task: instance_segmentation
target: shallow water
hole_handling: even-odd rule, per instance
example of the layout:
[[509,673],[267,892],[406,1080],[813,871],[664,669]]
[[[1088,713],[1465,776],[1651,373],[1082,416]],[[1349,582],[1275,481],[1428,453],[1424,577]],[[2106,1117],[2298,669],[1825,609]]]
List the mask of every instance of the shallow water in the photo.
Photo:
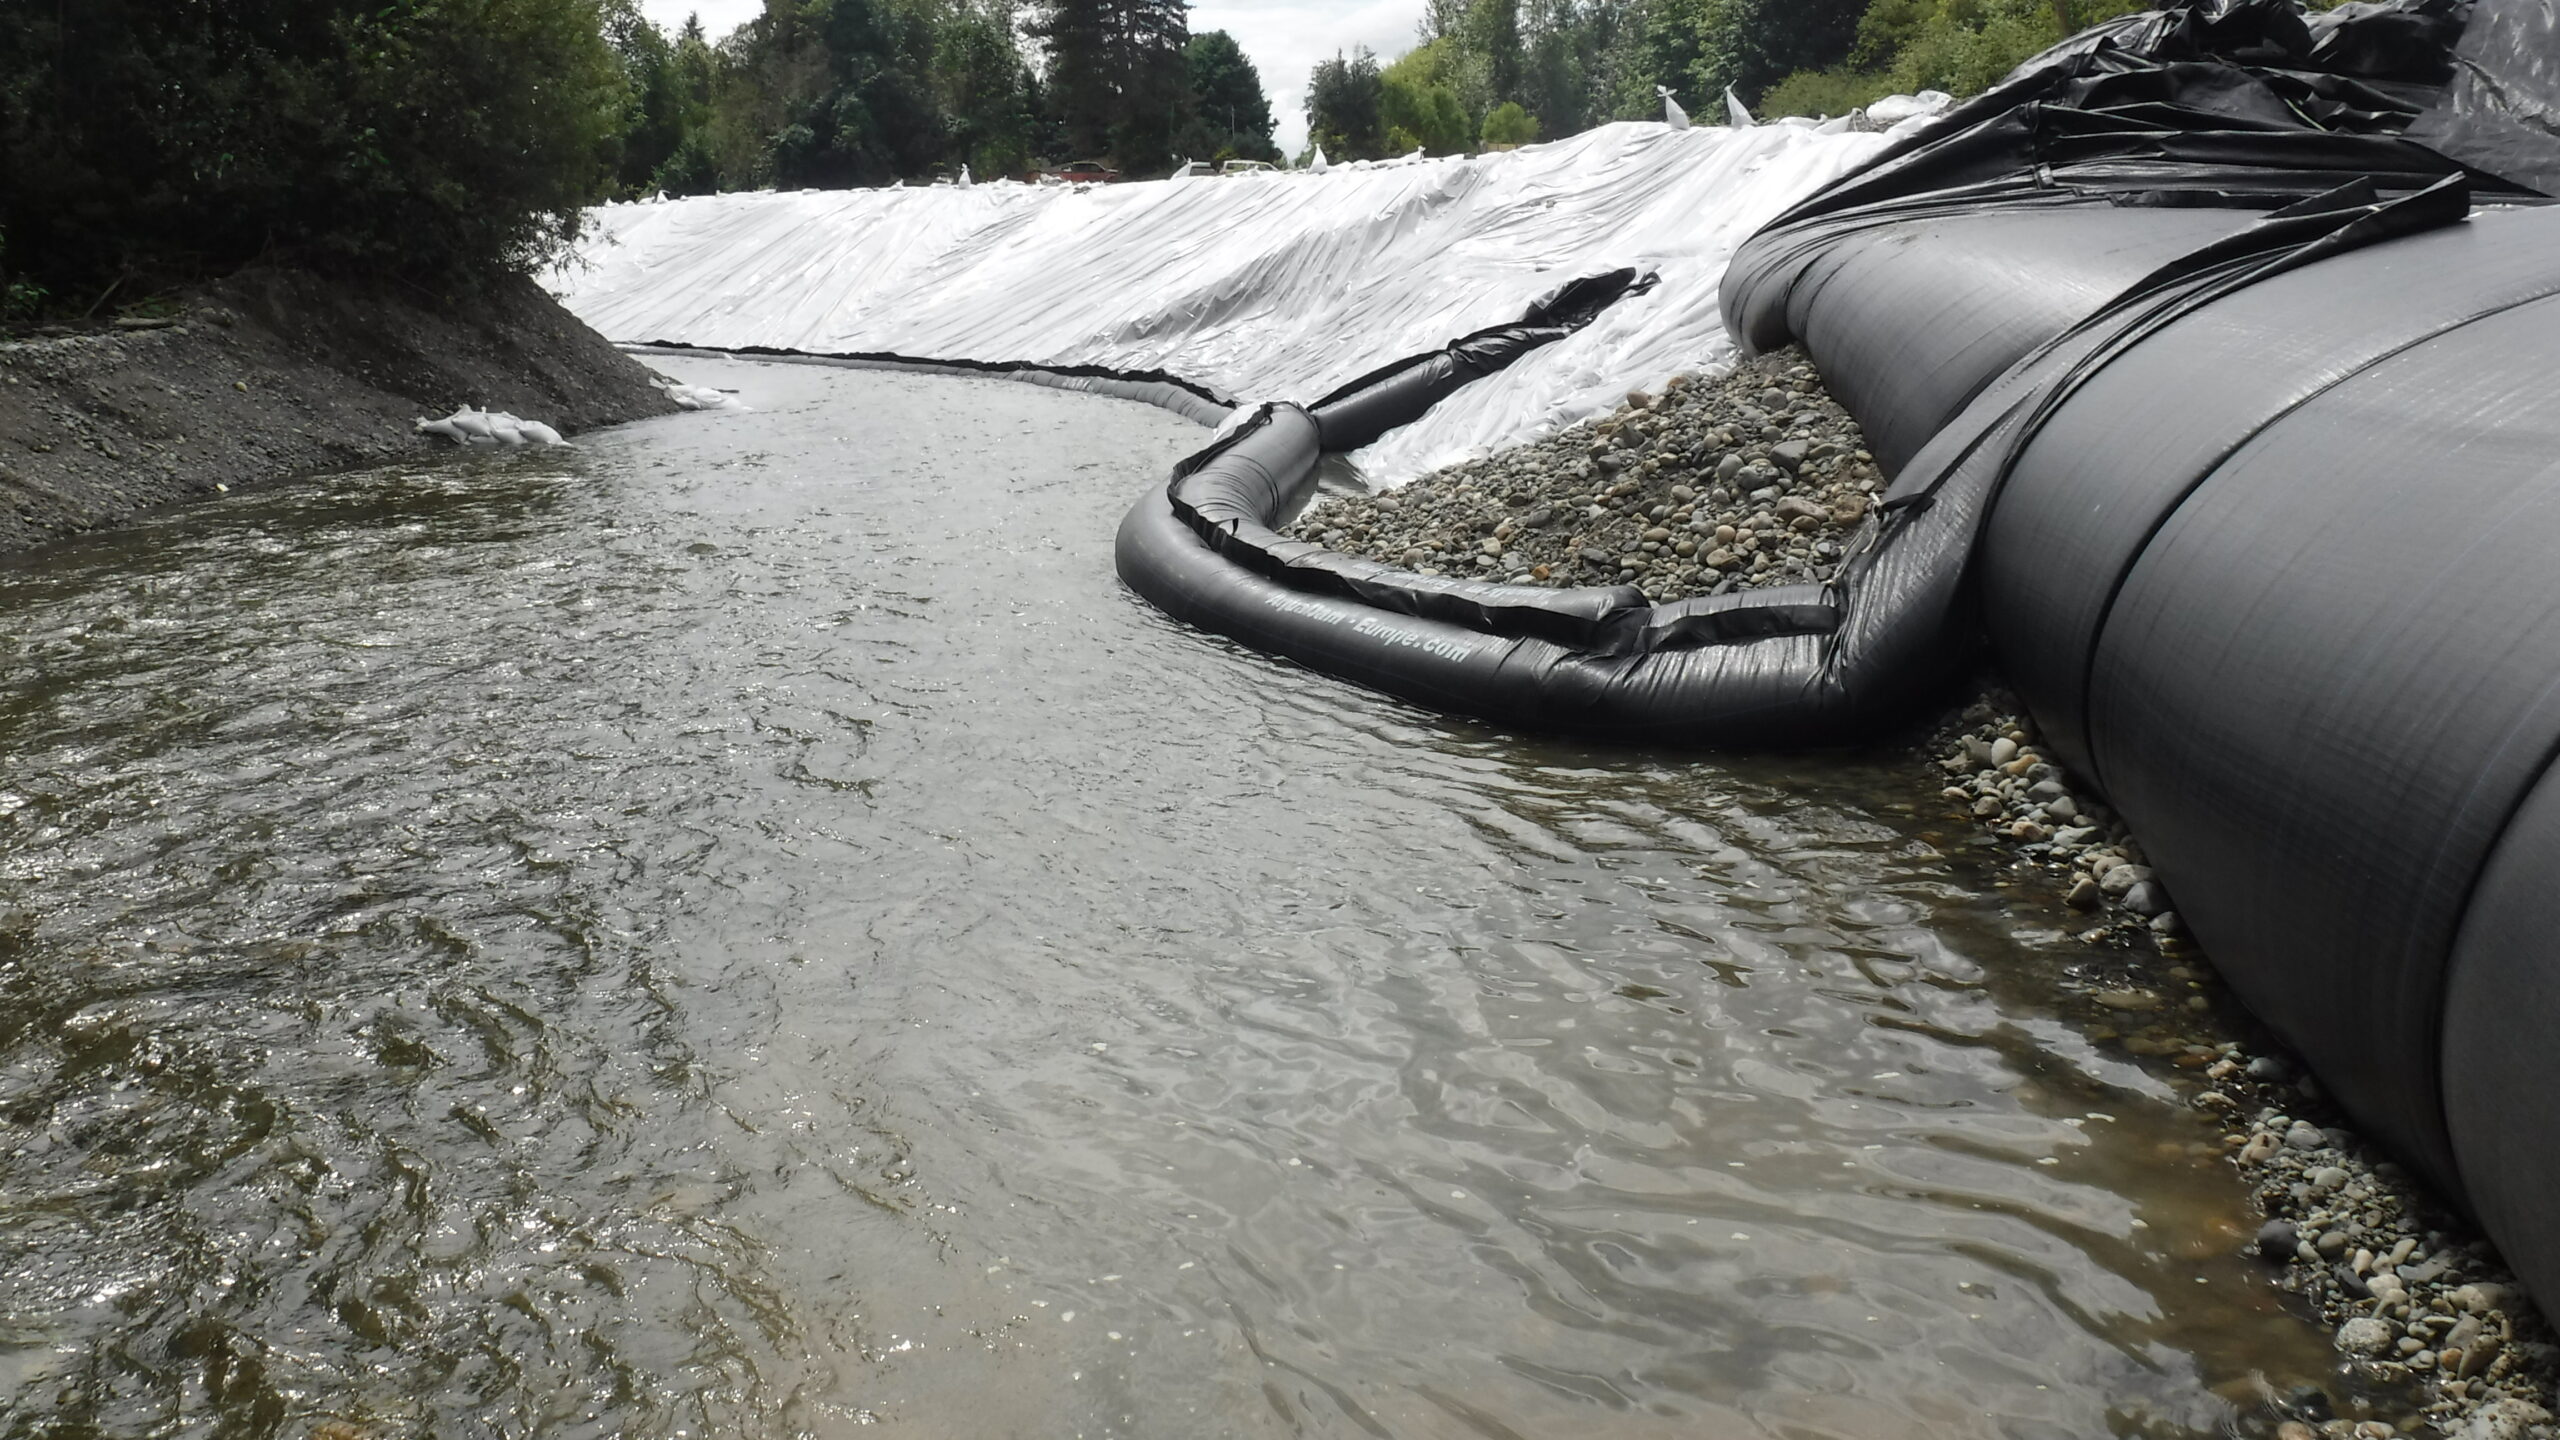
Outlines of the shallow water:
[[591,437],[583,450],[395,468],[231,498],[0,569],[0,1431],[8,1434],[440,1436],[832,1436],[871,1424],[922,1436],[2016,1437],[2262,1433],[2258,1388],[2330,1380],[2327,1347],[2234,1252],[2248,1220],[2213,1133],[2156,1078],[2096,1050],[2070,1022],[2063,968],[2082,957],[2041,896],[2011,903],[1907,755],[1719,760],[1584,750],[1441,720],[1180,629],[1120,590],[1109,553],[1120,511],[1203,433],[1157,411],[1001,382],[694,361],[667,368],[745,391],[758,413],[678,416]]

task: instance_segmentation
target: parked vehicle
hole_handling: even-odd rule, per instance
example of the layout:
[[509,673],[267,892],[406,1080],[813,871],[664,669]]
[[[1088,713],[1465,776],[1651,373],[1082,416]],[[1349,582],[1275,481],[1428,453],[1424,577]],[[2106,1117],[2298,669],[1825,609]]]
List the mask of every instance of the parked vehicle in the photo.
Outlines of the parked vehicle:
[[1229,159],[1223,163],[1218,172],[1222,175],[1235,175],[1262,172],[1273,172],[1276,168],[1269,163],[1250,159]]
[[1051,177],[1069,183],[1111,183],[1120,180],[1120,173],[1096,160],[1083,160],[1069,163],[1046,173]]

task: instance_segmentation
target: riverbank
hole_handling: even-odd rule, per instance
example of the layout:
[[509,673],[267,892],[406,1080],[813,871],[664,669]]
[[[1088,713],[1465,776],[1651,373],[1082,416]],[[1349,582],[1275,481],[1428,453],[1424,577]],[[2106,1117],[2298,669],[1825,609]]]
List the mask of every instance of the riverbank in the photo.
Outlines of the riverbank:
[[527,279],[509,276],[466,298],[451,299],[384,282],[354,282],[289,271],[250,270],[201,288],[166,322],[0,344],[0,554],[120,523],[148,510],[245,486],[376,463],[441,443],[417,436],[413,421],[467,404],[515,412],[569,433],[672,411],[644,365],[617,350]]
[[[2560,1359],[2549,1329],[2487,1241],[2409,1175],[2346,1129],[2313,1080],[2221,990],[2126,823],[2040,748],[2032,722],[1994,691],[1944,725],[1924,754],[1954,821],[1986,831],[2008,857],[2026,905],[2051,905],[2058,926],[2087,945],[2092,960],[2072,979],[2089,1001],[2088,1035],[2155,1071],[2225,1127],[2224,1143],[2265,1222],[2249,1249],[2280,1269],[2278,1283],[2332,1330],[2335,1346],[2368,1380],[2413,1387],[2417,1413],[2401,1422],[2332,1413],[2326,1395],[2281,1396],[2285,1440],[2401,1434],[2416,1426],[2465,1440],[2550,1437]],[[1765,585],[1826,580],[1883,482],[1859,431],[1797,351],[1752,359],[1718,378],[1679,377],[1593,423],[1429,474],[1394,492],[1320,500],[1293,527],[1298,537],[1424,571],[1554,586],[1632,583],[1656,602]]]

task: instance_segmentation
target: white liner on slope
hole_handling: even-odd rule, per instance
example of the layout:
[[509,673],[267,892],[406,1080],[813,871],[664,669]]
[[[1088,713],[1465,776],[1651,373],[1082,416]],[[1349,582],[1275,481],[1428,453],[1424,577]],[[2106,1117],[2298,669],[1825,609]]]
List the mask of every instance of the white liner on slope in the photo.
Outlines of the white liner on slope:
[[1768,218],[1877,151],[1883,137],[1772,126],[1741,130],[1628,123],[1517,151],[1372,169],[1064,189],[1013,185],[730,195],[600,209],[581,255],[551,281],[569,308],[614,340],[1168,372],[1236,398],[1307,400],[1372,367],[1516,316],[1537,296],[1573,277],[1633,264],[1661,271],[1660,288],[1616,305],[1589,328],[1471,387],[1355,458],[1375,480],[1392,483],[1607,409],[1629,389],[1731,361],[1716,292],[1733,248]]

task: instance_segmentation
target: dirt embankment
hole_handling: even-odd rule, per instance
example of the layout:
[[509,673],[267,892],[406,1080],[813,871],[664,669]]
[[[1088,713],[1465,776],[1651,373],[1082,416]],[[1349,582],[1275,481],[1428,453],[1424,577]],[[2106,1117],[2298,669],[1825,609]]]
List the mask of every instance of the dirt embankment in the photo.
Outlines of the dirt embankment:
[[393,284],[350,282],[285,271],[249,271],[202,289],[166,326],[0,344],[0,553],[120,523],[146,510],[247,485],[367,465],[446,443],[417,436],[412,422],[466,404],[513,412],[571,432],[672,411],[642,364],[613,347],[527,280],[510,278],[466,299],[447,299]]

